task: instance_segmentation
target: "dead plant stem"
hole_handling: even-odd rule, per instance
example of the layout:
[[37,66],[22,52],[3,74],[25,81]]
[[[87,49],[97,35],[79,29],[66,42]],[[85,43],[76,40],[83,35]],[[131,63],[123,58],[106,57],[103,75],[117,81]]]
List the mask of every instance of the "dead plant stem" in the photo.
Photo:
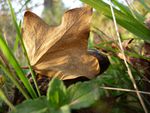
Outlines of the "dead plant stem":
[[132,74],[131,69],[130,69],[128,64],[127,61],[124,50],[122,45],[120,36],[117,24],[114,11],[113,6],[111,0],[109,0],[110,4],[110,8],[111,10],[114,23],[115,28],[118,41],[121,51],[121,54],[122,52],[124,62],[127,69],[127,71],[132,83],[133,83],[133,86],[135,90],[140,102],[142,106],[144,111],[146,112],[144,113],[148,113],[148,111],[142,98],[140,94],[137,86],[134,78]]

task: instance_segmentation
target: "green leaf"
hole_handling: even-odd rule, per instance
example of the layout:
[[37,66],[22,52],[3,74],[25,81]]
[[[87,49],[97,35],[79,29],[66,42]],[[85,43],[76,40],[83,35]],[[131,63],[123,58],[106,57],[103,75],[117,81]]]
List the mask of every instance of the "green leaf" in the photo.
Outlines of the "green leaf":
[[41,97],[33,100],[29,99],[31,100],[27,100],[20,104],[16,106],[16,111],[9,112],[12,113],[50,113],[47,111],[51,111],[50,110],[48,107],[48,103],[46,99],[46,97]]
[[51,113],[70,113],[70,107],[67,105],[65,105],[61,107],[60,108],[59,110],[53,109],[51,109]]
[[17,23],[17,20],[15,15],[14,10],[10,1],[11,0],[7,0],[8,2],[8,4],[10,8],[12,18],[14,25],[15,26],[18,37],[21,37],[21,34],[20,29]]
[[53,78],[49,84],[47,95],[47,99],[49,102],[50,106],[57,109],[58,108],[64,105],[66,105],[68,100],[67,101],[66,88],[62,81],[58,79],[54,78]]
[[30,98],[26,91],[20,83],[14,74],[12,73],[11,72],[8,68],[9,67],[4,66],[2,62],[0,60],[0,67],[10,79],[14,84],[15,86],[16,84],[16,86],[27,100],[28,99]]
[[[13,49],[14,54],[17,49],[19,45],[20,40],[18,35],[16,35],[14,46]],[[19,28],[21,32],[21,20],[19,23]]]
[[70,113],[70,107],[67,105],[63,106],[60,108],[61,113]]
[[144,17],[137,12],[133,10],[129,7],[126,6],[121,3],[120,3],[116,0],[112,0],[112,1],[116,7],[117,6],[120,10],[121,11],[126,15],[129,16],[131,16],[131,18],[137,18],[139,22],[143,23],[145,19]]
[[72,109],[76,109],[85,108],[90,106],[95,102],[96,102],[97,99],[98,101],[99,95],[98,87],[93,84],[90,82],[85,82],[83,83],[78,83],[71,86],[67,89],[67,94],[69,97],[69,104]]
[[126,6],[122,4],[115,0],[112,0],[112,1],[116,7],[117,6],[120,10],[120,11],[124,12],[126,15],[130,15],[132,17],[133,16],[131,10]]
[[40,97],[36,99],[30,100],[32,99],[28,100],[27,100],[22,103],[18,105],[17,105],[15,110],[10,112],[11,113],[70,113],[70,109],[68,105],[61,106],[60,108],[56,109],[51,106],[50,106],[49,102],[45,96],[41,97]]
[[32,97],[37,97],[35,92],[33,88],[28,80],[25,76],[18,62],[15,58],[9,47],[7,45],[2,36],[0,34],[0,50],[1,50],[8,61],[12,66],[15,70],[18,76],[23,83],[24,85],[25,86]]
[[[37,85],[37,83],[35,79],[35,74],[32,69],[28,56],[26,49],[24,45],[21,33],[19,25],[18,26],[17,21],[15,13],[11,3],[10,0],[6,0],[8,1],[8,4],[10,8],[12,18],[17,34],[17,39],[21,39],[17,41],[20,41],[21,42],[21,46],[25,55],[25,56],[27,60],[28,65],[31,72],[32,78],[36,89],[39,97],[40,96],[41,96],[39,89]],[[36,95],[36,96],[33,96],[33,94],[31,95],[34,99],[37,95],[36,94],[34,90],[33,90],[34,95]]]
[[93,49],[94,47],[94,42],[93,44],[94,39],[94,35],[91,31],[90,34],[90,36],[88,42],[88,49]]
[[[119,10],[115,8],[114,7],[115,16],[118,24],[119,24],[126,29],[140,38],[141,38],[146,41],[150,42],[150,30],[144,25],[144,21],[143,23],[139,21],[130,15],[127,15],[127,13],[122,12]],[[103,12],[103,14],[111,19],[112,19],[112,15],[111,13],[110,6],[106,3],[101,0],[80,0],[88,4],[93,7],[98,11]]]

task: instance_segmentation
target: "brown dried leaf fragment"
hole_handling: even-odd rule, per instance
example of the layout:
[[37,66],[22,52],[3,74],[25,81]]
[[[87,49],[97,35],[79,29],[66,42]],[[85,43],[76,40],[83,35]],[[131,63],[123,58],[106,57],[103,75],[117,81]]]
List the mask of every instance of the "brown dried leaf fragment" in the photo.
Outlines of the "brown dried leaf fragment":
[[92,15],[92,11],[90,7],[81,7],[83,8],[78,8],[67,11],[64,15],[62,19],[62,23],[58,26],[54,27],[51,27],[45,23],[42,19],[33,13],[29,11],[26,12],[24,16],[23,28],[22,32],[23,38],[31,64],[34,70],[38,73],[49,76],[50,77],[56,76],[63,80],[76,78],[82,76],[89,78],[92,78],[96,76],[100,71],[98,60],[93,56],[89,55],[87,51],[87,46],[90,28],[90,23]]

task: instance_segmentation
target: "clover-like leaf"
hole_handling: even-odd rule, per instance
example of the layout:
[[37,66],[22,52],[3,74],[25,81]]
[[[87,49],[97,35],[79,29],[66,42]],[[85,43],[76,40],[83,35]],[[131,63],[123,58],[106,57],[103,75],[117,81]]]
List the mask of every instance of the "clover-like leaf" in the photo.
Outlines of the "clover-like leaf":
[[47,99],[49,103],[50,106],[57,109],[64,105],[66,105],[68,100],[67,99],[66,88],[62,81],[58,79],[54,78],[53,78],[49,84],[48,90],[47,93]]
[[70,110],[69,105],[65,105],[61,106],[58,108],[57,109],[51,106],[50,106],[49,102],[48,102],[46,97],[40,97],[36,99],[33,99],[32,101],[32,99],[24,101],[24,102],[18,105],[17,105],[15,110],[10,112],[11,113],[70,113]]
[[16,106],[16,110],[11,112],[12,113],[37,113],[35,112],[42,113],[47,113],[45,112],[49,113],[46,111],[49,111],[47,99],[46,101],[46,97],[41,97],[33,100],[32,99],[24,101],[24,102]]
[[99,90],[97,86],[91,82],[86,82],[82,83],[80,82],[71,86],[67,89],[67,93],[69,97],[69,104],[72,110],[73,109],[77,109],[90,107],[91,105],[99,99]]

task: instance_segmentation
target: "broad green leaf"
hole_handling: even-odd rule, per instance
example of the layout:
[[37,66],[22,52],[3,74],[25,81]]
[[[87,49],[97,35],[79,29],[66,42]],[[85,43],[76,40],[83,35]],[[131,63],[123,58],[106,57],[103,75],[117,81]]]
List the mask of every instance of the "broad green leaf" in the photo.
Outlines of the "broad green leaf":
[[49,102],[50,106],[57,109],[58,108],[62,106],[67,104],[67,101],[66,88],[62,81],[58,79],[54,78],[53,78],[49,84],[48,90],[47,93],[47,99]]
[[70,113],[70,109],[68,105],[64,105],[66,106],[62,106],[60,109],[61,112],[64,113]]
[[80,83],[75,84],[71,86],[67,89],[67,94],[69,97],[69,104],[72,109],[76,109],[85,108],[90,106],[99,98],[98,87],[90,82],[86,82],[82,83],[78,82]]
[[51,109],[51,113],[72,113],[70,111],[70,107],[67,105],[65,105],[61,107],[60,106],[59,110],[53,109]]
[[24,102],[16,106],[16,111],[9,112],[12,113],[51,113],[49,112],[50,110],[48,107],[48,103],[46,99],[46,97],[41,97],[36,99],[30,100],[32,99],[28,100],[24,101]]
[[[133,17],[130,16],[132,15],[127,15],[124,13],[120,11],[115,8],[114,7],[115,16],[118,24],[119,24],[126,29],[132,33],[140,38],[141,38],[146,41],[150,42],[150,30],[143,24],[145,23],[142,23],[137,20]],[[112,15],[111,13],[110,6],[106,3],[101,0],[80,0],[88,4],[93,7],[98,11],[103,12],[104,15],[112,19]]]
[[60,108],[56,109],[51,106],[50,106],[49,102],[48,102],[46,97],[44,96],[38,98],[31,100],[32,99],[28,100],[27,100],[20,104],[15,107],[16,108],[15,110],[10,112],[11,113],[70,113],[70,109],[69,106],[65,105],[66,106],[61,106]]

